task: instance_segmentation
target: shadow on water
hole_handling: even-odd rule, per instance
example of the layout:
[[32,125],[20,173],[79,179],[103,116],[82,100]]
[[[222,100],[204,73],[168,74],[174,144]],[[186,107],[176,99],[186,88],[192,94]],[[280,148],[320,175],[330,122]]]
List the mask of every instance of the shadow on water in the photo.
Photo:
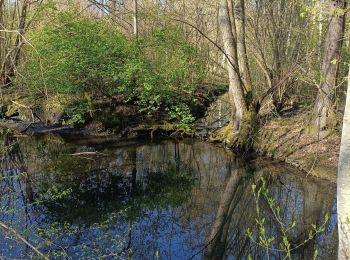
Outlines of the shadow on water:
[[[248,238],[246,229],[251,228],[256,238],[259,231],[255,229],[256,206],[251,187],[261,176],[265,179],[271,194],[280,208],[283,219],[287,225],[296,220],[297,226],[288,239],[296,245],[305,240],[312,224],[321,224],[327,212],[331,217],[325,231],[304,246],[293,252],[295,259],[311,259],[316,248],[321,259],[334,259],[336,255],[337,237],[335,199],[335,185],[305,177],[297,171],[286,166],[260,159],[246,161],[227,150],[205,143],[187,140],[179,142],[165,140],[154,142],[143,141],[121,143],[98,139],[69,141],[49,136],[41,139],[4,137],[2,141],[2,175],[0,181],[0,221],[12,227],[51,258],[114,258],[153,259],[159,257],[163,259],[246,259],[250,254],[253,259],[266,259],[266,251]],[[35,253],[19,242],[15,235],[0,229],[0,256],[11,258],[35,258]],[[276,237],[274,248],[281,240],[281,230],[267,205],[261,205],[268,235]],[[271,250],[271,259],[280,259],[284,255],[280,252]]]

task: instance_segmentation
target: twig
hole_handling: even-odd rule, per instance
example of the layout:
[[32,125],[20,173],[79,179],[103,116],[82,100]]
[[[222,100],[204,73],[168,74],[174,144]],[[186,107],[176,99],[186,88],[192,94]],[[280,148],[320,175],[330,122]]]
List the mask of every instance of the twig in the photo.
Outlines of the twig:
[[0,223],[0,227],[1,227],[6,230],[10,231],[12,233],[20,240],[29,247],[36,253],[40,256],[46,260],[49,260],[49,258],[39,251],[36,247],[31,244],[23,237],[19,234],[18,235],[17,231],[1,222]]

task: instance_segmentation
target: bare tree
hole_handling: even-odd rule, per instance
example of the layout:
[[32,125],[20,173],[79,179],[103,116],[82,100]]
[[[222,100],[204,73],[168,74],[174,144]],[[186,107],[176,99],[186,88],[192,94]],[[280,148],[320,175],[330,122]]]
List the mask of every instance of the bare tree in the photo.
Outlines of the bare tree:
[[[30,8],[42,5],[42,0],[36,1],[24,0],[10,1],[0,0],[0,48],[1,46],[0,55],[0,85],[1,89],[10,85],[16,76],[16,72],[19,61],[22,48],[25,43],[25,39],[24,36],[32,21],[28,19]],[[35,10],[32,11],[35,15]]]

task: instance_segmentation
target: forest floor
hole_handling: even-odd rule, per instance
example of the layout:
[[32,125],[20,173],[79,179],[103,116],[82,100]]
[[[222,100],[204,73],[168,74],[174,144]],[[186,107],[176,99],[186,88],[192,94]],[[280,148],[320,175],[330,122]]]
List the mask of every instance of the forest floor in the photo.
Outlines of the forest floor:
[[331,181],[336,182],[337,169],[340,143],[340,135],[339,131],[334,131],[327,133],[317,134],[310,126],[310,114],[298,110],[296,114],[290,115],[286,115],[268,120],[259,131],[254,142],[254,148],[257,153],[261,155],[286,162],[295,166],[310,175]]

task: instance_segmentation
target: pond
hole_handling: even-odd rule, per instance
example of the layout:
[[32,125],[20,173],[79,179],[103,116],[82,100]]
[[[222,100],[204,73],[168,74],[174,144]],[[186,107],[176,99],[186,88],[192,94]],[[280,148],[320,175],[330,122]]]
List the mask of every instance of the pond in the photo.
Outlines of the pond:
[[[229,150],[210,144],[193,140],[119,141],[103,138],[67,138],[47,136],[42,138],[2,137],[2,173],[0,181],[0,222],[9,228],[0,227],[0,257],[21,259],[38,258],[38,254],[22,241],[25,240],[51,259],[249,259],[268,259],[267,250],[257,243],[262,235],[273,240],[268,254],[271,259],[281,259],[286,255],[281,249],[285,228],[292,227],[286,236],[291,246],[293,259],[311,259],[317,250],[319,259],[336,259],[337,239],[335,185],[308,177],[291,167],[259,158],[249,159],[234,154]],[[272,210],[265,198],[256,203],[252,186],[261,187],[261,177],[265,181],[270,197],[274,199]],[[313,224],[324,229],[304,245]],[[280,222],[275,217],[276,208],[280,208]],[[264,219],[263,230],[255,222]],[[325,217],[328,213],[329,221],[325,224]]]

